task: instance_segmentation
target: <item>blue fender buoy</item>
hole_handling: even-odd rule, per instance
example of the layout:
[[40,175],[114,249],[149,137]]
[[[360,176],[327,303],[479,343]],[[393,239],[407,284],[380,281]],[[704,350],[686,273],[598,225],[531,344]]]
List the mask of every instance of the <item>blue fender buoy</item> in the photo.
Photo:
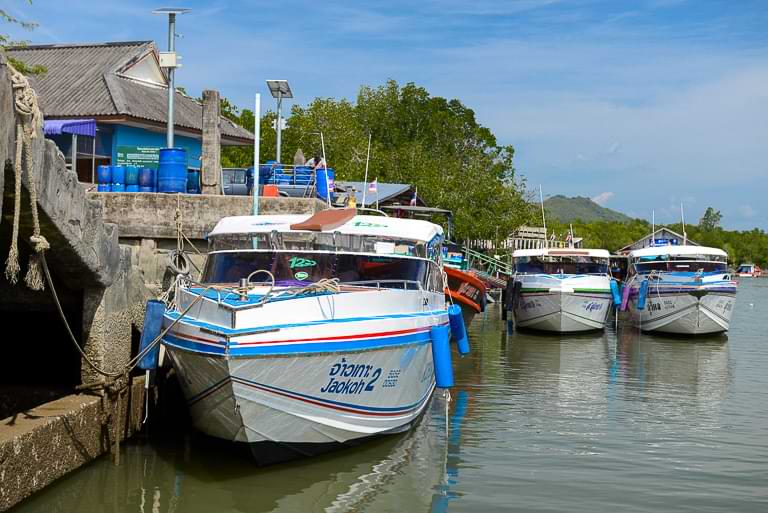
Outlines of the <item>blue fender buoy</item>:
[[617,281],[612,279],[610,282],[610,286],[613,299],[614,306],[618,307],[622,304],[622,299],[620,289]]
[[626,311],[628,305],[629,297],[631,291],[631,287],[627,283],[623,283],[621,288],[622,298],[620,309],[622,311]]
[[648,280],[644,280],[640,285],[639,290],[637,304],[637,310],[644,310],[646,306],[646,302],[648,289],[649,285]]
[[[162,301],[156,300],[148,300],[146,306],[144,320],[144,325],[140,341],[139,352],[141,352],[159,336],[162,330],[163,318],[165,310],[165,305]],[[141,359],[138,365],[141,369],[148,370],[156,369],[158,365],[158,361],[160,344],[158,343]]]
[[451,388],[454,384],[449,337],[449,326],[433,326],[430,331],[432,346],[432,351],[436,383],[439,388]]
[[461,355],[465,355],[469,353],[470,349],[468,337],[465,326],[461,309],[458,305],[453,304],[449,306],[448,311],[451,333],[456,340],[459,352]]

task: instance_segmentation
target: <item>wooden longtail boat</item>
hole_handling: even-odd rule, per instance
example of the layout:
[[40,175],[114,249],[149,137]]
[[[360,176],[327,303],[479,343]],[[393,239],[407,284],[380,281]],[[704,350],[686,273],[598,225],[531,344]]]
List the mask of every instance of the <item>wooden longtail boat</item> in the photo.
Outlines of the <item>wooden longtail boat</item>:
[[482,281],[467,272],[450,267],[444,265],[444,270],[447,276],[447,288],[445,289],[446,301],[455,303],[461,307],[465,325],[468,325],[476,314],[485,311],[487,287]]

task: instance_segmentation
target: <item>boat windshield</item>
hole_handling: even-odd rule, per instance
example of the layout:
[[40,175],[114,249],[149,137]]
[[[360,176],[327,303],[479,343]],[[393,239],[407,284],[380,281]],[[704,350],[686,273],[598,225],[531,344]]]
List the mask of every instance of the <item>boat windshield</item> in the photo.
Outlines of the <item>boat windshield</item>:
[[633,263],[637,272],[663,271],[670,272],[725,272],[727,269],[727,257],[716,255],[700,255],[652,255],[633,259]]
[[608,274],[609,270],[609,259],[596,257],[582,256],[562,256],[540,255],[538,256],[530,256],[518,257],[514,259],[515,268],[516,272],[531,274]]
[[437,260],[440,254],[442,239],[438,237],[428,243],[408,239],[366,235],[357,235],[328,232],[304,232],[300,231],[280,232],[274,231],[269,233],[231,234],[223,234],[209,237],[209,251],[252,250],[256,249],[298,251],[343,251],[361,253],[372,253],[384,255],[398,255],[425,258]]
[[[416,289],[420,287],[432,291],[442,291],[442,275],[436,263],[416,258],[363,254],[305,252],[293,251],[234,251],[209,253],[201,281],[206,284],[236,284],[256,270],[268,270],[275,278],[277,286],[303,286],[323,279],[338,278],[342,283],[383,288]],[[257,284],[270,283],[270,278],[264,273],[259,273],[251,278],[251,283]]]

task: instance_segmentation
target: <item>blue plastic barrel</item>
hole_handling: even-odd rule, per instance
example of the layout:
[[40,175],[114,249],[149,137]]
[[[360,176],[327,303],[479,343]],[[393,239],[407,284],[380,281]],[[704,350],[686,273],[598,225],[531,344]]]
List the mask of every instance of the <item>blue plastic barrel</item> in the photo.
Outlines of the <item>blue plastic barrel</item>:
[[125,168],[125,177],[126,175],[125,181],[126,185],[138,185],[139,181],[139,167],[132,165],[126,165]]
[[112,175],[111,166],[107,165],[99,165],[97,169],[97,182],[99,185],[106,184],[111,184],[112,180]]
[[[163,318],[165,310],[165,305],[162,301],[156,300],[148,300],[145,309],[143,329],[140,342],[139,351],[140,353],[159,336],[162,330]],[[158,342],[139,362],[138,366],[142,369],[149,370],[157,368],[160,344]]]
[[155,192],[155,188],[151,186],[143,187],[145,186],[139,186],[139,192]]
[[114,192],[126,192],[126,188],[125,184],[112,183],[111,187],[111,191]]
[[119,184],[126,185],[125,166],[121,165],[112,165],[111,168],[111,182],[114,184]]
[[139,170],[138,177],[138,185],[141,187],[154,187],[154,174],[152,168],[144,167]]
[[639,290],[637,304],[637,310],[644,310],[646,306],[647,294],[649,285],[648,280],[644,280],[641,284]]
[[323,200],[328,199],[328,191],[334,191],[335,171],[331,168],[327,168],[327,183],[326,180],[326,168],[318,168],[316,171],[316,183],[317,197]]
[[610,286],[613,300],[615,307],[619,307],[622,303],[622,299],[620,289],[617,281],[612,279],[610,282]]
[[139,185],[137,184],[129,184],[131,185],[126,185],[126,192],[130,192],[135,193],[139,192]]
[[159,154],[158,177],[158,192],[173,193],[185,193],[187,189],[187,161],[186,150],[182,148],[161,148]]
[[458,349],[461,355],[467,355],[470,351],[469,342],[465,326],[461,309],[459,305],[453,304],[449,306],[448,311],[451,333],[456,341]]
[[187,181],[186,192],[190,194],[201,194],[200,174],[200,170],[194,170],[190,169],[187,174]]
[[98,192],[111,192],[112,190],[111,185],[110,183],[106,183],[104,184],[100,183],[97,188]]
[[441,388],[449,388],[454,385],[453,372],[451,358],[451,351],[449,341],[449,326],[433,326],[430,331],[435,377],[437,386]]

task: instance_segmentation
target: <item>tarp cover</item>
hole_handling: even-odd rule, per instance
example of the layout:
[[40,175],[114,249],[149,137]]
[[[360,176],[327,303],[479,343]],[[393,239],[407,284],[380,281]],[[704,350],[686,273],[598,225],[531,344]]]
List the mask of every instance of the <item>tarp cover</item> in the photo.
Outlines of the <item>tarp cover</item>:
[[93,119],[69,119],[65,120],[44,120],[44,131],[45,135],[50,135],[73,134],[95,137],[96,133],[96,121]]

